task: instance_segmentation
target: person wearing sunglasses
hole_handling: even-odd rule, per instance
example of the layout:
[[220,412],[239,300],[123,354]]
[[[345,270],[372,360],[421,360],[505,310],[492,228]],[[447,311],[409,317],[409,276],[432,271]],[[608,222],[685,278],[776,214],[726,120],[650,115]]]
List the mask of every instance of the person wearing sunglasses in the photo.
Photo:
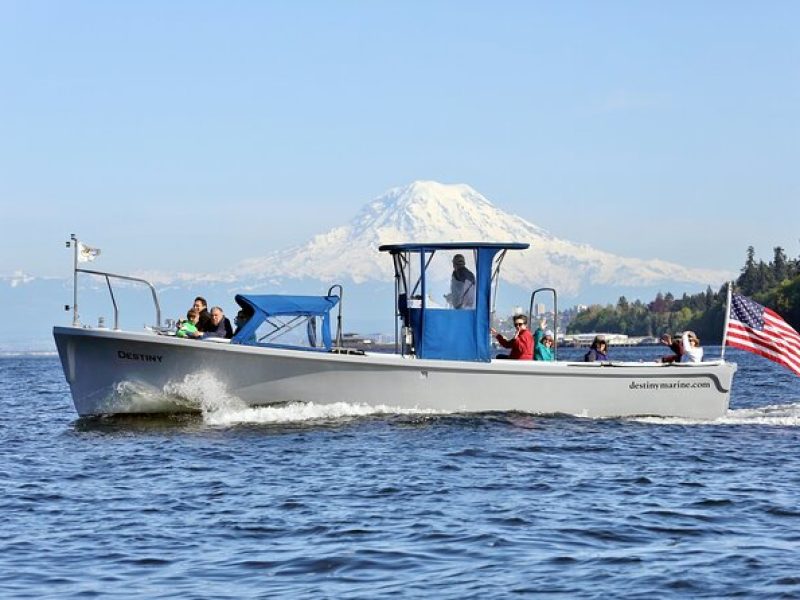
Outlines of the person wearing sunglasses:
[[533,356],[533,339],[530,332],[527,327],[527,317],[524,315],[516,315],[513,320],[515,331],[515,335],[510,339],[508,339],[491,327],[491,332],[501,346],[511,350],[509,354],[502,354],[497,356],[498,359],[532,360]]

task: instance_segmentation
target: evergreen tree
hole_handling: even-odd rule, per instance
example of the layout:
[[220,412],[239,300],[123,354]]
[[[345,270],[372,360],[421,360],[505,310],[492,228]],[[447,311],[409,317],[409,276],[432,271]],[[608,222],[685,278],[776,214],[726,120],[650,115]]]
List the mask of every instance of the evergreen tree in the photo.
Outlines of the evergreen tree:
[[671,292],[667,292],[667,293],[664,297],[665,306],[667,311],[675,310],[674,303],[675,301],[674,296]]
[[756,280],[757,276],[757,266],[755,260],[755,251],[753,246],[749,246],[747,249],[747,256],[745,264],[741,271],[740,275],[736,282],[737,286],[744,295],[752,295],[755,289],[757,284]]
[[655,299],[650,303],[648,307],[652,312],[657,313],[663,313],[667,311],[667,309],[663,294],[659,291],[657,294]]
[[715,299],[715,295],[710,285],[709,285],[705,293],[704,304],[705,309],[708,310],[713,306]]
[[774,248],[774,256],[773,261],[771,264],[772,272],[775,283],[779,283],[788,278],[789,272],[789,265],[787,257],[782,247],[779,246]]
[[755,295],[759,293],[767,290],[773,286],[775,282],[772,269],[767,264],[760,260],[756,269],[755,283],[754,288],[751,292],[751,295]]

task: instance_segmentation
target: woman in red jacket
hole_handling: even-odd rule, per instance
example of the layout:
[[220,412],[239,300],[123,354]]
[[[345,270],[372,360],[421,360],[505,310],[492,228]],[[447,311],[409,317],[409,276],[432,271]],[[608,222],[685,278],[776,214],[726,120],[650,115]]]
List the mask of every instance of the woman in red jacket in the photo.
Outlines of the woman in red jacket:
[[515,336],[510,341],[491,327],[491,332],[495,337],[500,345],[511,350],[510,354],[497,355],[497,359],[508,359],[529,360],[533,360],[533,339],[531,334],[527,327],[527,317],[524,315],[516,315],[513,320],[516,332]]

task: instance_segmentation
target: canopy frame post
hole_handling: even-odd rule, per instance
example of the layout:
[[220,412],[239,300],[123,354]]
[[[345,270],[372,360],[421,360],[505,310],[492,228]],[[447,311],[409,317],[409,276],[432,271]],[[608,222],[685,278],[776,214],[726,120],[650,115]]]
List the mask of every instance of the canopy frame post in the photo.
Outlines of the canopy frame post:
[[558,307],[557,292],[555,288],[549,287],[543,287],[535,290],[531,294],[528,314],[529,326],[531,329],[533,326],[533,312],[535,297],[538,292],[548,291],[552,292],[554,306],[553,310],[554,314],[553,323],[553,344],[554,360],[557,361],[558,351]]

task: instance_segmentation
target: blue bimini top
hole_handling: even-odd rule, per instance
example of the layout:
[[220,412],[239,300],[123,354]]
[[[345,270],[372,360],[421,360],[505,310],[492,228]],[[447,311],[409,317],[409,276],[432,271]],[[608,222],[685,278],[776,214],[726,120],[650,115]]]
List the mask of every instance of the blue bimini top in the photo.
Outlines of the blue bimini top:
[[317,317],[321,317],[321,330],[324,349],[330,350],[332,346],[330,327],[330,312],[339,302],[340,298],[335,296],[258,295],[236,295],[235,300],[244,310],[246,314],[250,315],[248,321],[237,331],[230,343],[251,345],[257,344],[255,336],[259,328],[267,321],[278,331],[282,325],[276,325],[272,318],[280,317],[292,319],[300,319],[305,318],[309,321]]

